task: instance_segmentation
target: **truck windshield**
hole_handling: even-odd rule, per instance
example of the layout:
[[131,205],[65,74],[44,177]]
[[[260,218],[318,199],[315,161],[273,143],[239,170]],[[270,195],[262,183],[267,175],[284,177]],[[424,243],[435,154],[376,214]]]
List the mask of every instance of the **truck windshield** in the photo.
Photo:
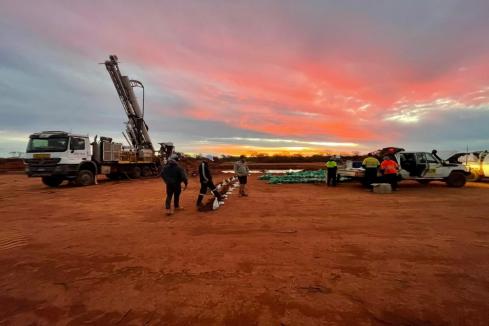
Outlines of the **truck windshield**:
[[30,138],[27,148],[27,153],[44,152],[63,152],[67,150],[68,141],[68,137],[54,137],[50,138]]

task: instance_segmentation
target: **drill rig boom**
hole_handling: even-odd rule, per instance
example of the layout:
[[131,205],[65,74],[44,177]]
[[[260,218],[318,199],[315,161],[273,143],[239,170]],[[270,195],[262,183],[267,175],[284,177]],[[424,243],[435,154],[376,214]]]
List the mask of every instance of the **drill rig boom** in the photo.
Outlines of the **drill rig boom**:
[[125,111],[128,117],[126,132],[132,145],[137,151],[147,149],[154,151],[154,148],[148,133],[148,127],[144,120],[143,114],[140,108],[134,93],[133,87],[143,87],[142,83],[136,80],[130,80],[127,76],[123,76],[120,71],[118,64],[118,59],[116,55],[110,55],[109,60],[105,61],[106,68],[110,75]]

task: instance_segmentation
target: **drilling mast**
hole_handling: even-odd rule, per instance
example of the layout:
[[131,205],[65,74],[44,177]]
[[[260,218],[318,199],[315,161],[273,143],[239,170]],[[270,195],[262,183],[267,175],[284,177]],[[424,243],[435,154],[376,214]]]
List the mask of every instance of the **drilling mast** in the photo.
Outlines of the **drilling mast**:
[[[118,64],[118,57],[115,55],[110,55],[109,60],[105,61],[106,68],[110,75],[127,116],[128,120],[126,130],[127,135],[133,147],[138,151],[145,149],[151,149],[154,153],[154,148],[148,133],[148,127],[144,119],[143,113],[137,101],[133,88],[136,87],[141,87],[144,89],[142,83],[136,80],[130,80],[127,76],[123,76],[120,71]],[[143,109],[144,111],[144,102],[143,104]]]

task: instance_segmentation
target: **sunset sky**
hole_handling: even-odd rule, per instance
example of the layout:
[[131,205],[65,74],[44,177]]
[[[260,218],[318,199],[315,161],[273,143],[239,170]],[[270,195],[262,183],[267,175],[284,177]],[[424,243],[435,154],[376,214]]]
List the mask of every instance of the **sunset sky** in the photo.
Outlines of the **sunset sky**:
[[24,151],[29,133],[44,130],[61,130],[110,136],[122,141],[121,133],[126,118],[109,76],[102,64],[110,54],[118,54],[122,72],[143,82],[146,88],[146,119],[153,142],[173,141],[179,151],[194,153],[232,154],[258,152],[320,153],[325,151],[346,152],[354,151],[365,152],[391,145],[412,149],[484,149],[489,149],[489,0],[436,0],[248,1],[20,1],[0,0],[0,156],[12,151]]

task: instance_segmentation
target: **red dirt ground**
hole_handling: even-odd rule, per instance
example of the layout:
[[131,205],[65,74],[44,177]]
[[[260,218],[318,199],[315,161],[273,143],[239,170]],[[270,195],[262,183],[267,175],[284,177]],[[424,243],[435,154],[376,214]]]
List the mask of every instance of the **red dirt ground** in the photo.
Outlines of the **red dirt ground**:
[[234,193],[223,207],[216,212],[198,213],[193,206],[198,186],[195,177],[183,197],[184,210],[169,218],[164,215],[162,204],[163,186],[159,179],[114,182],[107,181],[95,186],[80,188],[66,186],[55,189],[46,188],[37,180],[9,174],[0,176],[0,325],[73,325],[88,324],[113,325],[488,325],[489,314],[489,184],[471,184],[462,189],[448,188],[442,184],[423,186],[413,183],[402,184],[401,192],[385,195],[373,194],[354,184],[343,184],[333,189],[318,185],[269,185],[252,177],[249,198],[240,198]]

